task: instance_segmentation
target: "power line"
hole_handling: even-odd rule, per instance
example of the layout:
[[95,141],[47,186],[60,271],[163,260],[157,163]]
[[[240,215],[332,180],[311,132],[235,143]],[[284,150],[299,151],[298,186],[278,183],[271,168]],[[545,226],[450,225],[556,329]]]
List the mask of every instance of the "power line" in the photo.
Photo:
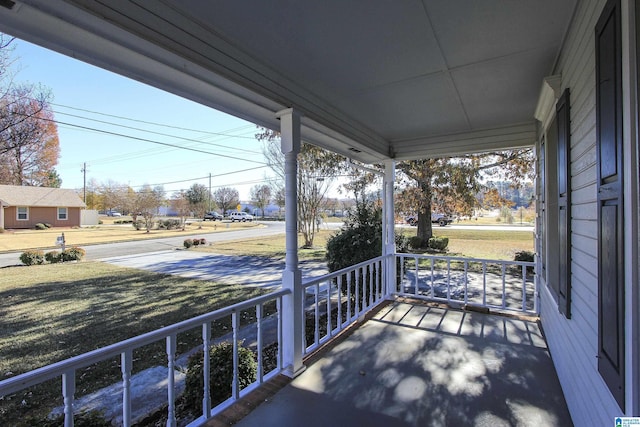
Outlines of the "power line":
[[[257,154],[262,154],[258,152],[250,150],[241,150],[237,148],[205,141],[174,135],[163,133],[135,127],[120,124],[91,118],[63,112],[53,111],[57,114],[64,115],[103,124],[115,126],[122,128],[139,131],[156,135],[164,136],[197,143],[202,144],[240,151]],[[255,140],[255,137],[250,137],[234,135],[226,135],[224,136]]]
[[[74,107],[54,103],[50,103],[50,105],[66,108],[73,110],[85,112],[129,121],[146,124],[173,129],[190,131],[192,132],[205,133],[218,136],[236,136],[226,133],[205,131],[187,128],[179,127],[174,125],[170,125],[136,119],[115,115]],[[255,125],[246,125],[236,128],[232,129],[227,132],[229,132],[237,130],[241,130],[245,128],[251,128]],[[243,137],[246,138],[254,139],[256,138],[250,137]]]
[[122,134],[117,132],[110,131],[93,128],[46,118],[41,117],[37,117],[38,120],[41,120],[78,128],[115,136],[151,143],[184,150],[197,152],[230,159],[237,160],[266,165],[266,163],[233,156],[216,153],[189,147],[182,146],[174,144],[157,141],[145,138]]

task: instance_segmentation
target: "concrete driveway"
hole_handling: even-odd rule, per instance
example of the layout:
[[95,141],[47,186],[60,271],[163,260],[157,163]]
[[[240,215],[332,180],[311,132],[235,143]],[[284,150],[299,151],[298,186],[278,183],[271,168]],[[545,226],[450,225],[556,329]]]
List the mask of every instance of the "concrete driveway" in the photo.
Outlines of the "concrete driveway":
[[[220,283],[239,284],[262,287],[272,287],[279,286],[284,268],[284,260],[275,260],[249,256],[236,256],[198,252],[181,249],[174,249],[149,253],[103,258],[101,261],[120,266],[134,268],[161,273],[172,274],[195,279],[215,281]],[[322,275],[327,273],[326,263],[314,261],[300,262],[303,280]]]

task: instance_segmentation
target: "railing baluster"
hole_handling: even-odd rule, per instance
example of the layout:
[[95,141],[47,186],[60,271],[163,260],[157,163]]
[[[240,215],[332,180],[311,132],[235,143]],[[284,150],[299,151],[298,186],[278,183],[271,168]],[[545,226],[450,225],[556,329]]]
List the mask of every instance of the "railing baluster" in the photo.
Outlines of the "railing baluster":
[[468,302],[468,262],[466,259],[464,262],[464,301],[466,305]]
[[486,276],[487,272],[486,269],[486,262],[484,261],[482,262],[483,272],[483,306],[486,306],[487,302],[486,282]]
[[238,355],[238,342],[239,320],[238,312],[234,311],[232,314],[233,342],[233,368],[232,391],[232,396],[233,400],[239,400],[239,377],[238,372],[239,368]]
[[332,289],[330,280],[329,279],[326,283],[327,303],[327,332],[326,336],[329,337],[333,336],[332,323],[331,318],[332,318],[331,295],[331,289]]
[[319,299],[320,291],[319,283],[316,283],[315,288],[315,308],[314,313],[315,311],[314,338],[314,344],[318,347],[320,336],[320,324]]
[[504,262],[502,264],[501,262],[502,282],[502,308],[506,308],[506,266]]
[[176,343],[176,334],[172,334],[166,337],[166,349],[168,364],[168,372],[167,376],[168,382],[167,389],[168,387],[168,402],[167,427],[176,427],[175,400],[175,371],[174,373],[175,365]]
[[121,353],[121,362],[122,384],[123,389],[122,404],[122,422],[124,427],[129,427],[131,424],[131,386],[130,382],[133,362],[132,350],[129,349]]
[[210,397],[211,393],[210,386],[210,371],[211,373],[210,361],[211,323],[207,320],[202,326],[203,354],[203,394],[202,409],[205,419],[209,417],[211,412],[211,401]]
[[360,267],[356,269],[356,275],[355,279],[356,283],[355,290],[356,290],[355,301],[355,314],[354,312],[355,317],[358,317],[360,313],[359,303],[360,297],[360,285],[361,281],[360,279],[362,272],[362,268]]
[[404,286],[403,286],[405,274],[405,265],[406,259],[407,257],[403,255],[400,255],[401,260],[400,265],[400,273],[401,273],[395,287],[395,292],[405,293],[404,292]]
[[352,273],[350,272],[348,273],[347,274],[347,322],[349,322],[352,320],[351,299],[351,291],[352,277]]
[[368,274],[369,280],[369,290],[368,307],[371,307],[373,304],[373,290],[374,292],[373,283],[374,283],[373,278],[374,273],[373,268],[373,264],[369,264],[367,267]]
[[447,300],[449,303],[450,299],[450,286],[451,272],[450,263],[451,263],[450,259],[447,259]]
[[419,259],[416,257],[413,258],[414,262],[414,276],[415,274],[414,281],[414,295],[418,296],[419,282]]
[[382,283],[381,279],[382,261],[378,261],[376,264],[376,270],[375,268],[376,278],[376,289],[377,289],[375,302],[379,301],[382,297]]
[[75,383],[75,369],[70,370],[65,372],[62,376],[62,390],[64,409],[64,427],[73,427],[74,423],[74,412],[73,405],[74,407]]
[[343,277],[344,276],[340,275],[337,278],[337,282],[338,290],[337,288],[338,302],[338,311],[337,322],[338,330],[341,331],[343,327],[342,312],[342,291]]
[[282,317],[281,313],[282,303],[282,297],[278,297],[276,302],[277,318],[277,345],[278,349],[277,354],[277,366],[278,372],[282,370],[283,366],[283,349],[282,345],[283,339]]
[[431,288],[430,290],[431,298],[434,298],[435,296],[435,290],[434,275],[435,261],[435,257],[431,257],[430,259],[431,263],[430,268],[431,266]]
[[527,299],[526,294],[526,268],[527,268],[524,264],[522,267],[522,312],[526,311],[526,303]]
[[263,311],[263,304],[261,303],[256,306],[256,316],[257,338],[257,352],[258,350],[257,359],[258,366],[257,369],[257,379],[259,384],[263,383],[264,376],[263,361],[263,333],[262,329]]

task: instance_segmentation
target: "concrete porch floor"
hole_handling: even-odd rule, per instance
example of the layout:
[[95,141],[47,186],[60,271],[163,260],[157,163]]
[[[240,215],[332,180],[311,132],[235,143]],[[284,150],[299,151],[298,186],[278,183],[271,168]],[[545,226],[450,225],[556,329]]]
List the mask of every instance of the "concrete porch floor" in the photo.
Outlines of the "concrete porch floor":
[[410,302],[394,302],[381,310],[309,366],[306,371],[239,421],[238,426],[303,426],[307,427],[346,426],[571,426],[572,422],[544,339],[537,322]]

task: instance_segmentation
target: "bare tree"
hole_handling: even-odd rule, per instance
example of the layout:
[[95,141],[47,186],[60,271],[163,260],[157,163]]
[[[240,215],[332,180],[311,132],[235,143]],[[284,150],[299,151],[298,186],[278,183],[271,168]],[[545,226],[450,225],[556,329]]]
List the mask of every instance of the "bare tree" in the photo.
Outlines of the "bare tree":
[[222,210],[222,214],[225,215],[229,211],[236,208],[239,203],[239,194],[237,190],[230,187],[222,187],[214,191],[213,198],[218,207]]
[[190,204],[184,191],[180,191],[179,193],[174,193],[174,194],[171,200],[171,206],[177,213],[180,218],[182,231],[186,230],[185,229],[186,219],[190,212]]
[[145,228],[147,233],[149,233],[154,223],[154,219],[160,207],[164,202],[164,189],[160,186],[153,188],[146,184],[137,192],[136,207],[136,212],[139,212],[143,218]]
[[269,204],[271,197],[271,190],[270,186],[263,184],[259,184],[251,188],[251,196],[252,202],[256,208],[260,209],[262,213],[262,217],[264,218],[265,214],[264,208]]
[[[298,158],[297,190],[298,198],[298,223],[299,231],[303,234],[305,242],[303,247],[308,248],[313,246],[314,239],[317,228],[317,220],[320,214],[320,207],[337,174],[341,171],[346,159],[342,156],[322,149],[307,143],[303,143]],[[255,137],[264,142],[263,153],[269,166],[281,182],[284,183],[284,157],[280,149],[280,137],[279,133],[266,129],[262,129]]]

